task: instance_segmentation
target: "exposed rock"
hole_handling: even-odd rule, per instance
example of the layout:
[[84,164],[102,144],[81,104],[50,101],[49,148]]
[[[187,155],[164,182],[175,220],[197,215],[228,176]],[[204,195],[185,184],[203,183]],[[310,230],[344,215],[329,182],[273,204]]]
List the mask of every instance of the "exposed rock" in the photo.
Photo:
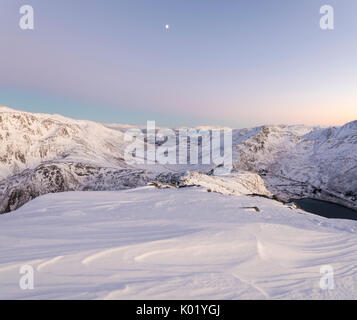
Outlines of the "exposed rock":
[[5,213],[15,210],[36,197],[49,193],[53,193],[69,191],[102,191],[119,190],[143,186],[148,182],[148,178],[143,170],[106,168],[80,163],[67,163],[44,163],[34,169],[28,169],[21,173],[8,178],[0,182],[0,213]]

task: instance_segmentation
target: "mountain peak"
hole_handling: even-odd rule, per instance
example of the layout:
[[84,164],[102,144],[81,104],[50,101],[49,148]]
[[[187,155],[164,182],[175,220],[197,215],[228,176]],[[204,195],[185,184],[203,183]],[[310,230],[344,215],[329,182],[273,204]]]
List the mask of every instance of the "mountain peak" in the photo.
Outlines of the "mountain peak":
[[355,121],[352,121],[344,125],[344,127],[353,128],[357,128],[357,120],[353,120]]
[[0,106],[0,112],[19,112],[19,111],[9,107],[5,106]]
[[357,131],[357,120],[350,122],[342,126],[339,130],[337,136],[341,139],[342,139],[348,136],[352,135],[356,135]]

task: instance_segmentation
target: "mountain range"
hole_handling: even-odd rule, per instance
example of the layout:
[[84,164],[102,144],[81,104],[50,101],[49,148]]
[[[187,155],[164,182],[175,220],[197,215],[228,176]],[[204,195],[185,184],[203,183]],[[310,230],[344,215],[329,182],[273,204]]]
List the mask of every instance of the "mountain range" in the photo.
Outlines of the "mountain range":
[[37,114],[20,111],[0,106],[0,213],[11,212],[29,201],[43,194],[69,191],[106,191],[128,189],[152,184],[160,188],[177,188],[196,185],[205,187],[209,191],[230,194],[257,194],[278,199],[287,203],[292,199],[308,197],[336,202],[357,210],[357,120],[340,127],[276,126],[268,125],[245,129],[233,129],[233,169],[231,173],[220,176],[213,173],[214,165],[206,166],[128,165],[124,159],[124,153],[128,143],[124,140],[125,132],[130,126],[115,124],[107,125],[90,121],[76,120],[57,115]]

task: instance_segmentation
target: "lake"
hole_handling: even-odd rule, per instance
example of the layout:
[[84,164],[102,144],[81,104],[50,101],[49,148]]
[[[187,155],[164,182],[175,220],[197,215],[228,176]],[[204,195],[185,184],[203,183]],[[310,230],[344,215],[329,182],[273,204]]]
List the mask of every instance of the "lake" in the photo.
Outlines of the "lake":
[[295,200],[294,201],[299,207],[308,212],[327,218],[336,219],[340,219],[357,220],[357,211],[338,204],[333,203],[326,201],[319,200],[307,198],[303,199]]

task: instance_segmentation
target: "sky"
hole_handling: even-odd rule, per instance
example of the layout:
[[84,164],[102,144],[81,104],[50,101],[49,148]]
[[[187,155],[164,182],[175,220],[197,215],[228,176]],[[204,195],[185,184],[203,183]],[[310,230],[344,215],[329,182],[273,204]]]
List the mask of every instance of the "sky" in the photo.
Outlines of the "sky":
[[[145,124],[147,120],[155,120],[159,126],[176,126],[217,125],[237,127],[248,127],[265,124],[341,125],[357,118],[357,31],[357,0],[131,0],[0,0],[0,104],[31,112],[55,113],[79,119],[86,119],[108,123]],[[34,7],[35,30],[21,30],[19,26],[20,7],[25,4]],[[320,7],[326,4],[334,6],[335,30],[320,30]]]

